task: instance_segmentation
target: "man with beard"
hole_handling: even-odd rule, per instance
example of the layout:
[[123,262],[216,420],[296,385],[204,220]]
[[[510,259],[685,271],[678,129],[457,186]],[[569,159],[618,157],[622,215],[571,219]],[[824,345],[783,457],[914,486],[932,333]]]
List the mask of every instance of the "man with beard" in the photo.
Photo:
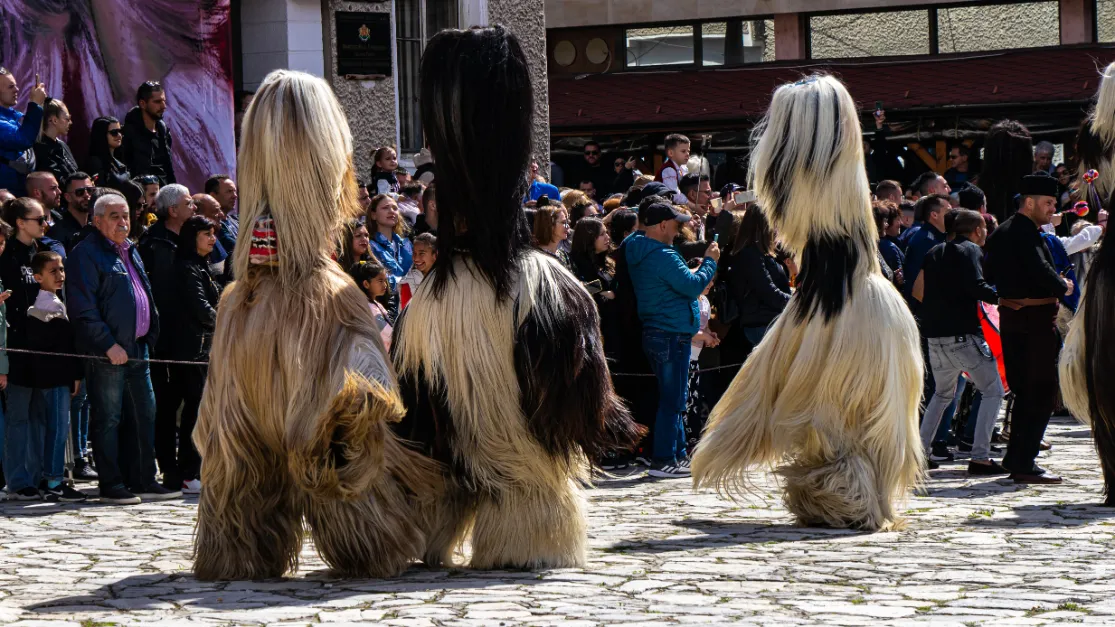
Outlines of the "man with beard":
[[137,106],[128,112],[123,124],[124,138],[120,150],[120,158],[126,165],[133,176],[152,175],[158,177],[161,185],[174,184],[176,180],[171,157],[172,138],[163,118],[167,106],[165,93],[160,83],[156,81],[146,81],[137,90]]
[[49,236],[62,243],[67,253],[77,244],[76,235],[89,223],[89,214],[91,193],[94,188],[92,181],[88,174],[79,171],[71,175],[64,181],[65,189],[64,197],[65,205],[57,214],[54,225],[50,228]]
[[51,172],[42,171],[29,173],[26,180],[27,196],[37,200],[48,214],[49,219],[53,222],[58,222],[62,216],[59,211],[62,193],[57,180]]
[[1002,465],[1011,471],[1016,483],[1058,484],[1063,480],[1035,464],[1041,441],[1054,407],[1057,389],[1057,360],[1060,344],[1055,322],[1059,299],[1075,290],[1073,282],[1058,273],[1053,264],[1053,258],[1041,235],[1041,227],[1050,222],[1057,208],[1057,180],[1049,176],[1033,175],[1022,177],[1019,210],[1000,225],[987,241],[984,271],[998,292],[1001,337],[1007,382],[1016,396],[1011,422],[1010,439]]

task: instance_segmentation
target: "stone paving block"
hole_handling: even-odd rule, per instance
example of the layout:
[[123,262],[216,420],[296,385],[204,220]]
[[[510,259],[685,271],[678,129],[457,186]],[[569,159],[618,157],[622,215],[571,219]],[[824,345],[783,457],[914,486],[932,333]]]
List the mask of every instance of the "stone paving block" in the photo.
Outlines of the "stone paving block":
[[0,503],[0,625],[100,627],[245,625],[374,624],[425,627],[476,626],[713,625],[1100,625],[1115,624],[1115,510],[1098,506],[1102,484],[1090,440],[1071,422],[1055,418],[1048,435],[1055,448],[1040,463],[1067,478],[1064,485],[1022,487],[1005,480],[968,479],[962,459],[932,472],[923,496],[912,495],[904,509],[908,524],[904,531],[873,534],[845,530],[800,528],[782,507],[776,484],[769,475],[755,475],[756,496],[734,503],[710,493],[695,494],[686,480],[599,479],[589,492],[589,553],[586,568],[527,572],[413,568],[391,580],[342,580],[333,578],[308,540],[302,549],[300,574],[288,578],[256,582],[198,582],[188,573],[197,499],[127,507]]

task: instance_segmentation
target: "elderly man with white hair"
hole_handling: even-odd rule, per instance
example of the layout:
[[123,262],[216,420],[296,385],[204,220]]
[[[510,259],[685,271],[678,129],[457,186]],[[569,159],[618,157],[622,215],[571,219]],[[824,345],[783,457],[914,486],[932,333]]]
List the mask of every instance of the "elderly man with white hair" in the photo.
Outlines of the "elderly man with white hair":
[[[130,223],[128,204],[122,196],[108,193],[96,201],[93,212],[94,231],[73,248],[65,265],[70,279],[66,284],[69,311],[74,328],[76,348],[83,353],[108,359],[85,360],[86,384],[92,408],[91,434],[100,481],[101,502],[117,504],[134,504],[144,500],[161,500],[178,497],[181,493],[163,488],[155,480],[154,437],[155,405],[147,359],[159,333],[159,321],[150,285],[138,252],[128,239]],[[120,438],[122,419],[136,437]]]
[[[164,320],[174,306],[175,296],[173,269],[177,253],[178,235],[182,225],[196,212],[196,201],[184,184],[170,184],[161,188],[155,198],[156,211],[159,219],[139,241],[138,248],[150,280],[156,310],[164,314]],[[172,381],[173,371],[168,364],[151,364],[150,372],[155,401],[154,443],[156,460],[164,473],[163,486],[176,491],[181,485],[181,479],[174,476],[176,468],[177,412],[183,401],[181,386]],[[167,333],[160,336],[158,343],[151,345],[155,357],[166,357],[172,351],[173,333]]]

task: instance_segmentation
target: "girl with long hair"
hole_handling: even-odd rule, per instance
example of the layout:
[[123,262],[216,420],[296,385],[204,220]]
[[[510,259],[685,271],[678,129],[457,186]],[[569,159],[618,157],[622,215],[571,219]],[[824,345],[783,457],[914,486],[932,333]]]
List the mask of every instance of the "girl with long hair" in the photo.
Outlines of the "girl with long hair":
[[556,259],[566,268],[570,268],[570,260],[568,254],[562,245],[568,240],[570,233],[570,224],[567,211],[560,205],[555,206],[544,206],[536,209],[533,224],[533,239],[536,247],[544,253]]
[[373,155],[372,179],[369,185],[369,191],[374,191],[375,194],[398,194],[401,188],[395,172],[398,168],[398,159],[396,151],[390,147],[385,146],[377,149]]
[[94,182],[98,186],[122,189],[121,185],[130,179],[130,174],[125,164],[116,157],[116,152],[122,144],[123,138],[123,131],[120,123],[116,118],[109,116],[97,117],[92,124],[90,137],[89,154],[86,162],[85,171],[93,177]]
[[371,236],[370,244],[372,253],[388,271],[392,287],[409,272],[413,262],[413,250],[411,241],[405,238],[406,228],[405,221],[401,218],[396,201],[388,194],[380,194],[372,198],[365,223]]
[[363,221],[358,220],[348,220],[343,229],[338,261],[342,268],[348,269],[360,261],[368,261],[372,258],[369,232]]

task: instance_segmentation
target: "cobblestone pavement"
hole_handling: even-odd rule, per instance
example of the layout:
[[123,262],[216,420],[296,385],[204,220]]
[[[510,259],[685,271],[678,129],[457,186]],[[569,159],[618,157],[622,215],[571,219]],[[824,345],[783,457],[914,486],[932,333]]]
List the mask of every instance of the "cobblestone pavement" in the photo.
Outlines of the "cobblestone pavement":
[[372,623],[392,625],[571,625],[636,624],[1009,625],[1115,624],[1115,561],[1108,557],[1115,542],[1115,510],[1098,507],[1102,485],[1088,429],[1058,418],[1049,430],[1054,449],[1042,463],[1067,479],[1063,486],[1020,487],[1006,480],[968,479],[962,461],[933,472],[926,494],[910,498],[906,531],[874,534],[794,527],[768,479],[753,500],[736,504],[711,494],[694,494],[688,480],[609,479],[591,491],[590,556],[587,569],[540,572],[479,572],[414,568],[395,580],[333,580],[308,545],[298,578],[262,582],[198,583],[188,573],[196,499],[128,507],[10,503],[0,504],[0,623],[31,627],[53,625],[104,627],[115,624],[245,624]]

